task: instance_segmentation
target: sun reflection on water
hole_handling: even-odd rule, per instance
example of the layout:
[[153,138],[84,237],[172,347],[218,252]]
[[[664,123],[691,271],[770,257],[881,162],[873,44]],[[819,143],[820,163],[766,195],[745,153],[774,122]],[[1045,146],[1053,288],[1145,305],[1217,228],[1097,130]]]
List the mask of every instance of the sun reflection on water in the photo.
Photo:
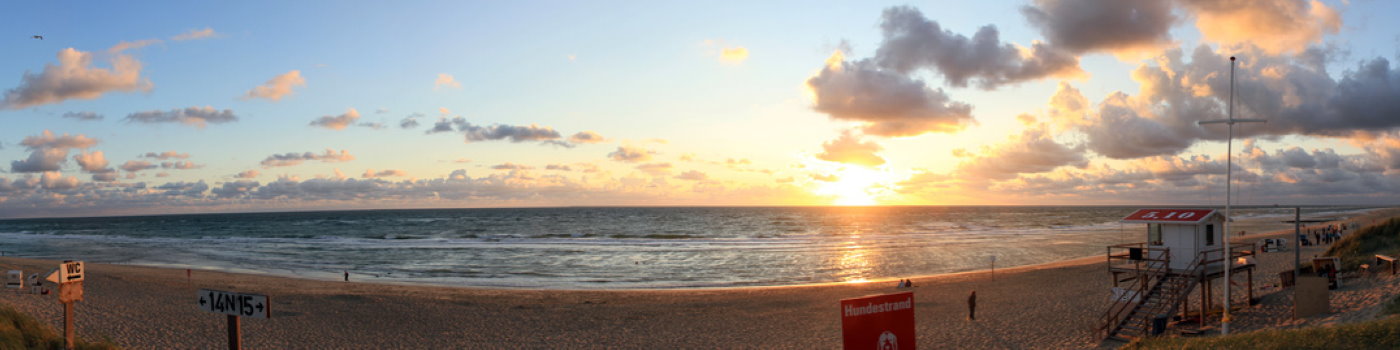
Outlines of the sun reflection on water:
[[834,268],[843,283],[858,283],[869,282],[870,273],[873,269],[871,260],[868,255],[872,252],[856,242],[847,242],[848,246],[844,247],[840,251],[840,256],[836,259]]

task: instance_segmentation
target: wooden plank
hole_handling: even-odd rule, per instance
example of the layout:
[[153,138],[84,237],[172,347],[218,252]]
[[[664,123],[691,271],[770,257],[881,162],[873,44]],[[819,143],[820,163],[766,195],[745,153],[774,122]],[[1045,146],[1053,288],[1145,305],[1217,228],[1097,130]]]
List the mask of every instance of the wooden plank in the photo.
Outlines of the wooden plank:
[[1297,284],[1294,290],[1295,310],[1295,318],[1303,318],[1320,314],[1330,313],[1330,303],[1328,285],[1328,279],[1325,277],[1307,276],[1299,276],[1297,279]]

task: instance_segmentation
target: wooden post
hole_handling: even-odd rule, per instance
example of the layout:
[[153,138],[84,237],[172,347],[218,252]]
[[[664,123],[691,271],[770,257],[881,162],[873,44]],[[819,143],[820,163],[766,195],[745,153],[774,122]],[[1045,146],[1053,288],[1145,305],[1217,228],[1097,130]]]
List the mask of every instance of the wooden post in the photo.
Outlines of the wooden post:
[[1209,287],[1205,280],[1204,273],[1199,277],[1201,281],[1200,286],[1201,290],[1200,307],[1200,313],[1198,322],[1203,328],[1206,321],[1206,306],[1208,298],[1208,291]]
[[241,329],[239,316],[229,315],[227,317],[228,322],[227,326],[228,338],[228,348],[231,350],[241,350]]
[[1206,291],[1207,299],[1205,299],[1205,310],[1210,310],[1213,306],[1211,302],[1210,297],[1213,293],[1211,290],[1211,279],[1207,276],[1205,285],[1206,287]]
[[64,326],[65,348],[69,350],[75,349],[75,335],[73,301],[63,302],[64,308]]
[[1247,302],[1247,306],[1254,304],[1253,292],[1252,275],[1253,268],[1245,270],[1247,271],[1247,289],[1248,293],[1247,294],[1248,297]]

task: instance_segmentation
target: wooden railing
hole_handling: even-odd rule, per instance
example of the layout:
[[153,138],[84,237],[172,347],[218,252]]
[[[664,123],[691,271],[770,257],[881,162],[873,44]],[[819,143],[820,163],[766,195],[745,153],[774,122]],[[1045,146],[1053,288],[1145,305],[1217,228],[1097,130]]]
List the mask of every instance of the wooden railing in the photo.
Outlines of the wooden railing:
[[[1147,300],[1154,289],[1159,288],[1164,281],[1170,270],[1171,255],[1169,248],[1155,248],[1147,247],[1145,242],[1108,246],[1108,263],[1110,271],[1125,272],[1130,272],[1135,276],[1136,288],[1127,289],[1133,294],[1126,293],[1113,301],[1109,308],[1101,318],[1099,324],[1098,332],[1105,337],[1109,336],[1133,310]],[[1130,253],[1136,249],[1138,254]]]
[[[1108,264],[1110,271],[1131,272],[1140,272],[1147,268],[1148,264],[1155,265],[1159,262],[1166,262],[1170,259],[1169,248],[1148,247],[1145,242],[1137,242],[1107,246],[1107,254]],[[1138,252],[1137,256],[1133,255],[1134,250]]]
[[1214,264],[1227,262],[1227,260],[1232,261],[1239,258],[1247,257],[1256,255],[1255,247],[1251,244],[1239,244],[1230,246],[1230,253],[1228,259],[1225,255],[1223,248],[1204,250],[1200,252],[1198,258],[1200,266],[1206,270],[1210,270]]

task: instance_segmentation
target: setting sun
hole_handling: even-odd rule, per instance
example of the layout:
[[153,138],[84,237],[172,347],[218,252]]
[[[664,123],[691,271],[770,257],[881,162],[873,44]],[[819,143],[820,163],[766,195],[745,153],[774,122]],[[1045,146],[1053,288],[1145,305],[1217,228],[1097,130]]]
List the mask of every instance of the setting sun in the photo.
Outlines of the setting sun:
[[894,177],[890,174],[876,170],[861,168],[846,168],[836,174],[838,178],[834,181],[821,184],[814,192],[819,195],[833,197],[831,204],[845,206],[864,206],[881,204],[879,198],[889,191],[887,183]]

